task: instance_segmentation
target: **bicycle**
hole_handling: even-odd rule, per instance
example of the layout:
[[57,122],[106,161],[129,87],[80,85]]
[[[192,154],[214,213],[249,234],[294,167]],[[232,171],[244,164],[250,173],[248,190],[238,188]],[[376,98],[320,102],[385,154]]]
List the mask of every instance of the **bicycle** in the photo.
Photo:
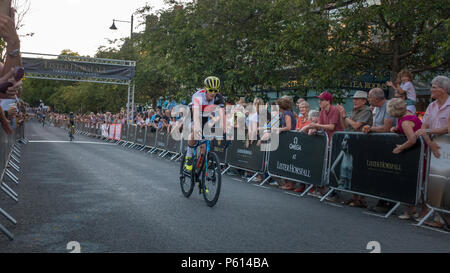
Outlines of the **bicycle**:
[[73,141],[74,137],[74,125],[71,125],[70,129],[69,130],[69,138],[71,142]]
[[[217,154],[210,150],[210,140],[205,139],[200,141],[194,146],[193,165],[192,171],[188,171],[184,168],[186,152],[183,152],[180,170],[180,184],[183,195],[187,198],[191,196],[196,182],[199,183],[199,194],[203,194],[204,200],[209,207],[213,207],[217,202],[220,194],[222,178],[220,163]],[[205,155],[197,153],[197,148],[206,143],[206,151]],[[189,183],[186,178],[191,178]]]

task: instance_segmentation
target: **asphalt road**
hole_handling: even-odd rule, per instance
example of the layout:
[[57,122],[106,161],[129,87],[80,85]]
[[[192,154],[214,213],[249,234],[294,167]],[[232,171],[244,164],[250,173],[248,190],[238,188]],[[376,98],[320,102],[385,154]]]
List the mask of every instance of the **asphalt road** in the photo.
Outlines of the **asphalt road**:
[[450,234],[416,226],[414,221],[403,221],[394,216],[387,219],[367,215],[363,209],[337,206],[333,204],[319,202],[317,198],[290,194],[270,186],[260,187],[255,184],[242,182],[237,176],[224,175],[220,199],[214,208],[208,207],[196,190],[188,200],[181,194],[178,178],[178,163],[147,154],[83,136],[76,136],[75,143],[59,142],[68,140],[67,132],[59,128],[41,126],[35,122],[28,122],[25,133],[30,143],[22,146],[20,185],[7,182],[19,195],[20,202],[16,203],[0,192],[0,206],[17,219],[18,225],[13,225],[0,215],[0,222],[16,236],[12,242],[0,233],[0,252],[57,252],[68,253],[67,244],[72,241],[79,242],[82,252],[120,253],[125,252],[166,253],[250,253],[357,252],[368,253],[367,244],[371,241],[379,242],[382,252],[450,252]]

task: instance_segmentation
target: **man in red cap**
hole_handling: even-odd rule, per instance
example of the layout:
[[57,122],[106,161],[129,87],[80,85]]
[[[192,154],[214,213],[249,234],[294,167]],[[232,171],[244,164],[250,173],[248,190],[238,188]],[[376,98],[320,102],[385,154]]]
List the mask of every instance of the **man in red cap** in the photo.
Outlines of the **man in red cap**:
[[322,92],[318,97],[321,110],[318,123],[310,123],[309,128],[309,134],[312,134],[316,132],[321,129],[325,131],[328,135],[329,141],[330,141],[334,132],[338,131],[342,131],[343,129],[340,118],[340,113],[337,107],[331,104],[333,99],[333,97],[330,93],[326,92]]

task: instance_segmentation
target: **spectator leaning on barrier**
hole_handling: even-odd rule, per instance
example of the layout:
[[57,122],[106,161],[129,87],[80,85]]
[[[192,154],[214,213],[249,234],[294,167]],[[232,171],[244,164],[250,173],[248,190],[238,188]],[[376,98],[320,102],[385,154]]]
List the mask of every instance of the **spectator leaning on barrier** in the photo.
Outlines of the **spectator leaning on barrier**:
[[322,92],[318,97],[321,111],[318,122],[309,122],[311,123],[303,128],[309,129],[309,135],[315,134],[319,130],[324,130],[327,134],[330,142],[334,132],[343,130],[342,124],[340,120],[340,115],[339,110],[336,106],[332,105],[333,97],[330,93],[326,92]]
[[[384,91],[379,88],[375,88],[369,91],[368,98],[370,105],[374,107],[373,127],[365,126],[364,125],[363,130],[364,133],[376,132],[374,133],[389,133],[391,128],[393,127],[396,121],[395,117],[390,116],[387,110],[387,101],[385,98]],[[386,212],[393,207],[393,204],[389,202],[383,200],[379,200],[376,206],[370,209],[382,213]]]
[[384,91],[379,88],[375,88],[369,91],[368,100],[370,105],[374,107],[373,126],[371,127],[364,127],[363,132],[366,133],[372,132],[379,133],[389,133],[391,128],[394,126],[395,118],[389,115],[387,111],[387,101],[385,98]]
[[[278,100],[278,104],[280,112],[280,127],[278,128],[278,132],[280,133],[292,130],[294,130],[296,125],[296,120],[294,115],[291,110],[293,102],[291,98],[289,97],[283,97]],[[288,181],[280,188],[287,190],[293,190],[295,187],[293,182],[292,181]]]
[[363,126],[367,125],[371,126],[373,123],[373,115],[371,111],[369,106],[367,106],[367,101],[368,97],[366,92],[362,91],[356,91],[353,97],[353,101],[354,107],[352,112],[350,116],[347,116],[344,107],[341,105],[337,106],[341,115],[341,120],[342,124],[346,129],[346,131],[351,131],[355,132],[362,131]]
[[[450,79],[445,76],[437,76],[432,80],[431,97],[434,101],[428,106],[422,121],[422,127],[414,133],[417,136],[422,136],[435,157],[440,158],[441,154],[439,145],[435,142],[431,140],[430,135],[440,135],[448,133],[450,121]],[[442,228],[445,224],[438,214],[435,214],[435,218],[433,221],[424,223],[430,226]],[[421,213],[421,218],[425,216],[426,211]]]
[[297,118],[296,130],[299,131],[304,127],[310,124],[308,113],[309,113],[310,109],[309,103],[308,103],[305,101],[304,101],[299,104],[298,105],[300,112],[298,119]]
[[293,112],[297,120],[303,115],[301,109],[300,110],[301,103],[306,102],[306,100],[302,98],[299,98],[296,103],[297,108],[299,109],[299,113],[298,114],[295,112]]
[[[407,137],[407,141],[404,143],[395,147],[393,151],[394,154],[399,154],[405,150],[410,148],[416,144],[417,138],[415,132],[421,128],[422,124],[419,118],[414,115],[409,114],[406,109],[406,105],[405,101],[399,98],[394,98],[389,101],[387,106],[387,110],[390,115],[398,119],[397,126],[392,128],[391,131],[396,133],[403,134]],[[404,212],[404,214],[399,216],[400,219],[410,219],[411,215],[415,218],[419,217],[416,208],[413,206],[409,206],[407,211]],[[426,210],[424,202],[422,202],[422,209]]]
[[246,147],[248,148],[250,144],[254,143],[252,142],[256,140],[257,140],[258,129],[259,117],[259,112],[260,108],[264,107],[264,101],[260,98],[255,98],[252,105],[253,111],[249,114],[248,119],[247,125],[248,131],[248,137],[246,140]]
[[[343,106],[341,105],[338,106],[341,116],[341,121],[344,127],[346,127],[346,131],[357,132],[361,132],[365,125],[371,126],[373,123],[373,116],[372,112],[367,104],[367,92],[361,91],[356,91],[353,97],[353,101],[354,107],[350,116],[347,116],[346,112]],[[344,203],[350,206],[355,207],[367,207],[365,197],[354,194],[352,198]]]
[[[399,91],[395,91],[394,96],[395,98],[399,98],[405,101],[406,103],[407,96],[406,98],[406,93],[400,93]],[[414,115],[416,114],[415,110],[415,106],[413,105],[407,105],[407,112],[412,115]]]
[[440,157],[439,146],[434,142],[432,142],[429,136],[433,134],[436,135],[445,134],[447,131],[449,115],[450,115],[450,79],[445,76],[438,76],[433,79],[432,83],[431,92],[431,98],[435,100],[428,106],[422,121],[422,128],[416,132],[416,136],[422,136],[430,148],[433,154],[438,158]]

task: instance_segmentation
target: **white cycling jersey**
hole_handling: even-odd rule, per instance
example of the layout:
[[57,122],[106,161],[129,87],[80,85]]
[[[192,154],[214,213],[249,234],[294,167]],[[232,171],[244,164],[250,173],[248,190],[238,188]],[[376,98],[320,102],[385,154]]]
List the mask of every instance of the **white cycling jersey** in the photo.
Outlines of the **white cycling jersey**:
[[208,101],[206,97],[206,90],[204,89],[199,91],[198,91],[193,95],[191,105],[192,105],[192,109],[200,109],[202,113],[202,116],[205,117],[209,116],[209,114],[215,110],[215,105],[219,106],[220,107],[224,107],[225,102],[223,97],[221,94],[217,94],[212,100]]

